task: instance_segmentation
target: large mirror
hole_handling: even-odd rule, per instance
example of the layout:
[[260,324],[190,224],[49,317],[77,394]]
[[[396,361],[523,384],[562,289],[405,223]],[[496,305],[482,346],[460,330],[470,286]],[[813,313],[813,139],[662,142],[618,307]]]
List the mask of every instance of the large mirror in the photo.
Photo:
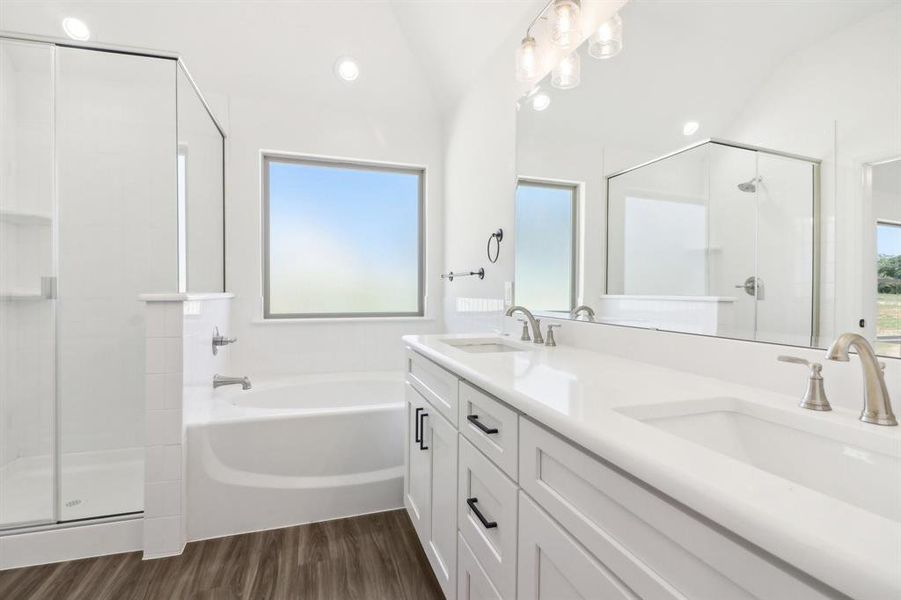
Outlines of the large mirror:
[[621,9],[624,47],[613,58],[593,59],[586,44],[579,48],[580,85],[557,90],[547,76],[519,101],[515,211],[515,301],[541,314],[596,322],[810,347],[827,347],[838,332],[855,331],[867,336],[883,356],[901,357],[901,4],[891,1],[788,1],[773,3],[700,0],[674,3],[630,2]]

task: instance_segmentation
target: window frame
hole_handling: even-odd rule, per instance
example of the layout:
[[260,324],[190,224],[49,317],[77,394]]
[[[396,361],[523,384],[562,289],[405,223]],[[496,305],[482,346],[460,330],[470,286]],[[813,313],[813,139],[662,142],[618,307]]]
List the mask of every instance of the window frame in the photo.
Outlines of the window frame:
[[[425,296],[426,232],[425,222],[426,200],[426,184],[427,170],[425,166],[378,162],[346,158],[339,158],[268,151],[261,151],[261,210],[262,273],[263,321],[342,319],[374,319],[421,318],[425,317],[426,300]],[[418,180],[417,224],[418,232],[417,254],[417,310],[412,312],[357,312],[347,313],[337,312],[315,313],[272,313],[270,305],[270,241],[270,166],[272,162],[300,165],[336,168],[358,171],[370,171],[394,173],[417,176]]]
[[[580,259],[579,252],[580,242],[579,238],[580,216],[579,210],[584,184],[579,182],[528,176],[518,176],[516,182],[514,197],[514,203],[518,195],[520,186],[540,187],[554,189],[562,189],[571,191],[571,245],[570,278],[570,302],[569,311],[576,307],[579,295],[579,269]],[[516,206],[514,206],[514,222],[516,213]],[[517,294],[514,286],[514,301]]]

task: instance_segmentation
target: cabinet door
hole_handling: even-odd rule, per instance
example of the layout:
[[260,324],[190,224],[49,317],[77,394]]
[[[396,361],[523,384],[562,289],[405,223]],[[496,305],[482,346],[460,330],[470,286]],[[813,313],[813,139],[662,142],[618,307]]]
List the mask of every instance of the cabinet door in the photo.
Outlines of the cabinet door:
[[499,591],[495,588],[488,575],[475,557],[465,540],[458,534],[458,600],[503,600]]
[[447,598],[456,598],[457,520],[457,453],[458,435],[457,430],[428,404],[426,404],[428,414],[424,417],[422,430],[430,457],[430,482],[431,512],[428,541],[426,552],[436,576]]
[[611,572],[579,544],[524,494],[520,492],[518,583],[518,600],[551,600],[602,599],[609,600],[625,599],[638,600],[637,596]]
[[421,442],[420,425],[425,418],[422,414],[428,412],[428,405],[416,391],[407,383],[405,387],[407,420],[407,435],[405,451],[404,503],[422,544],[426,546],[430,533],[429,529],[431,513],[431,468],[430,455],[426,444]]

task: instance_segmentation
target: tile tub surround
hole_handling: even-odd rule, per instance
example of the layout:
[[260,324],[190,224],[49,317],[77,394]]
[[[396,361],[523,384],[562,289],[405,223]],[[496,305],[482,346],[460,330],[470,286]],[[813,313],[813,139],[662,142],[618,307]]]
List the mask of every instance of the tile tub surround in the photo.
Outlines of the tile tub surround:
[[213,357],[210,345],[214,327],[227,334],[230,326],[229,311],[232,294],[147,294],[140,297],[146,304],[145,335],[146,351],[145,384],[146,424],[144,494],[144,558],[157,558],[181,554],[186,542],[186,527],[185,518],[186,494],[184,446],[185,432],[183,404],[185,386],[210,386],[214,372],[227,372],[227,347]]
[[[442,340],[471,337],[466,335],[443,336],[406,336],[403,341],[411,348],[501,399],[524,414],[693,510],[828,585],[853,597],[893,597],[901,591],[901,524],[837,500],[640,423],[613,410],[629,406],[710,398],[731,397],[782,410],[796,410],[796,397],[571,347],[529,347],[530,351],[499,354],[471,354],[451,346]],[[837,408],[834,412],[802,414],[802,418],[840,424],[873,439],[878,445],[897,449],[901,443],[901,428],[876,427],[857,422],[858,410]]]

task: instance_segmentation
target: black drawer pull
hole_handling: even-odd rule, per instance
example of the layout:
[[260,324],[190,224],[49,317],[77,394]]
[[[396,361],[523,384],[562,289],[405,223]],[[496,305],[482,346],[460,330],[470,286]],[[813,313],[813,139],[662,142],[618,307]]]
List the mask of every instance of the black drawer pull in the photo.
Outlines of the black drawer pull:
[[466,500],[469,507],[473,512],[481,523],[486,529],[496,528],[498,526],[497,522],[492,521],[488,521],[482,514],[476,506],[477,498],[473,497]]
[[421,407],[420,408],[416,408],[414,420],[415,420],[415,425],[414,442],[421,443],[421,437],[419,417],[420,413],[425,409]]
[[467,419],[484,433],[487,434],[494,434],[498,433],[498,428],[491,428],[480,422],[477,415],[468,415]]
[[419,430],[420,437],[418,441],[419,443],[420,450],[427,450],[430,448],[424,444],[425,433],[423,428],[424,424],[424,418],[428,416],[427,412],[420,413],[418,418],[419,426]]

